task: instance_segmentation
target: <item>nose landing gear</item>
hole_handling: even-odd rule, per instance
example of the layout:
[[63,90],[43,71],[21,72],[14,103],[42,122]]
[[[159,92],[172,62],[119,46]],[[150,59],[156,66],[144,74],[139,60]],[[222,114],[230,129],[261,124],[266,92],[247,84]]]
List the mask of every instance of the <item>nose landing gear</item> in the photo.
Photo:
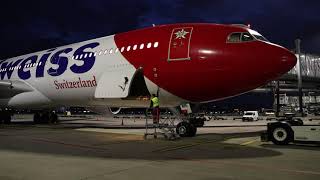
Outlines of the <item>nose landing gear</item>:
[[197,131],[197,127],[193,124],[189,122],[183,121],[184,122],[180,122],[177,126],[176,129],[176,133],[179,134],[180,137],[193,137],[195,136]]

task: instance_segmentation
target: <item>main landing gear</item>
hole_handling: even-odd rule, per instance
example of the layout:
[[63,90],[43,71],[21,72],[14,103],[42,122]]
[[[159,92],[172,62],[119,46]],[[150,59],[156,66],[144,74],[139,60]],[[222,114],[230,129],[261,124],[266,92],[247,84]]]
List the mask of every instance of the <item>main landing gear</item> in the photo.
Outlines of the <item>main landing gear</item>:
[[53,123],[55,123],[53,124],[58,123],[58,117],[56,113],[57,112],[51,111],[53,112],[44,111],[42,112],[36,112],[34,115],[33,120],[35,124],[40,124]]
[[193,137],[195,136],[197,131],[197,127],[193,124],[189,122],[185,121],[182,122],[181,122],[177,125],[176,129],[176,133],[179,134],[180,137]]
[[10,111],[4,110],[0,110],[0,124],[4,123],[5,124],[10,124],[11,122],[11,115],[12,115]]

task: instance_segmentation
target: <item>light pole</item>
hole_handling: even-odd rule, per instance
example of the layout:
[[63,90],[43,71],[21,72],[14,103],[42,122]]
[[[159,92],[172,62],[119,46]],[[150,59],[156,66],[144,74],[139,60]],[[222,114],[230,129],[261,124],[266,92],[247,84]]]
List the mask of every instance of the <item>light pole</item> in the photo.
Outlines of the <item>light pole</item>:
[[298,53],[297,64],[297,72],[298,84],[298,88],[299,104],[299,111],[301,114],[302,116],[303,110],[303,102],[302,95],[303,97],[302,90],[302,81],[301,64],[301,49],[300,44],[301,46],[301,41],[300,39],[296,39],[295,41],[296,51],[297,55]]

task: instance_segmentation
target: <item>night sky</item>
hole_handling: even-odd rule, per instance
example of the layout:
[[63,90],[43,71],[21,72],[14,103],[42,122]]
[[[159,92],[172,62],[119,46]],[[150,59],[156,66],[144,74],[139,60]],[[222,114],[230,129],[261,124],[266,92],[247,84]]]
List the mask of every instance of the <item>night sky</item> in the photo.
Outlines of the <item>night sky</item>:
[[2,1],[0,7],[0,22],[1,26],[0,31],[1,48],[0,59],[11,57],[63,45],[109,35],[119,32],[123,32],[139,28],[151,26],[154,24],[162,24],[184,22],[230,23],[242,23],[251,24],[252,28],[258,31],[272,42],[282,45],[290,49],[294,49],[294,41],[297,37],[302,39],[302,47],[303,51],[310,53],[320,54],[320,1],[284,0],[237,0],[147,0],[123,0],[119,1],[99,0],[81,0],[71,1],[65,0],[43,1],[34,1],[11,0],[7,1]]

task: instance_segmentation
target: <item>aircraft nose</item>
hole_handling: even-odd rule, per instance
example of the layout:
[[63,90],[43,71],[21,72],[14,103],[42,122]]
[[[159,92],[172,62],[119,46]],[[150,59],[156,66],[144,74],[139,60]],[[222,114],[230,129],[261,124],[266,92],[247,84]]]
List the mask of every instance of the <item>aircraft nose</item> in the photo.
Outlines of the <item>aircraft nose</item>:
[[284,48],[279,46],[271,46],[272,49],[269,51],[270,55],[265,61],[267,64],[263,67],[265,70],[263,75],[269,80],[273,80],[281,76],[289,71],[296,65],[297,59],[295,55],[295,54]]
[[280,62],[279,62],[281,67],[285,70],[283,71],[288,71],[292,69],[296,64],[297,63],[297,59],[296,55],[289,51],[285,49],[283,49],[283,52],[280,57]]

